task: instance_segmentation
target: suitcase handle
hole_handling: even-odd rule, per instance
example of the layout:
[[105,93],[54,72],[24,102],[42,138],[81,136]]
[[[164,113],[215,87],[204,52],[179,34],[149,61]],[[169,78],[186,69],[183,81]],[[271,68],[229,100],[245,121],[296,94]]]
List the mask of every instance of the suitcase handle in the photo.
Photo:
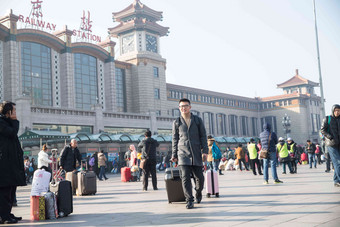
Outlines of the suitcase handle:
[[81,160],[80,167],[81,165],[81,170],[83,170],[83,163],[85,163],[85,170],[86,172],[89,171],[88,168],[88,164],[87,160]]

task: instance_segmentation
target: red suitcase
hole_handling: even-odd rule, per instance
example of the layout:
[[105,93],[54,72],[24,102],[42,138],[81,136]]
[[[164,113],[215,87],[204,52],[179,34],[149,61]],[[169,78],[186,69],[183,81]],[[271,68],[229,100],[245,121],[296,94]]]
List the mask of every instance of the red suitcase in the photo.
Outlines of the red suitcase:
[[213,170],[207,170],[206,173],[206,190],[208,199],[211,195],[216,195],[214,196],[219,197],[219,188],[218,179],[218,175],[217,171]]
[[131,169],[128,167],[125,167],[121,168],[121,181],[125,182],[129,182],[131,179]]
[[45,220],[45,197],[43,196],[31,196],[30,205],[31,213],[30,211],[31,220]]

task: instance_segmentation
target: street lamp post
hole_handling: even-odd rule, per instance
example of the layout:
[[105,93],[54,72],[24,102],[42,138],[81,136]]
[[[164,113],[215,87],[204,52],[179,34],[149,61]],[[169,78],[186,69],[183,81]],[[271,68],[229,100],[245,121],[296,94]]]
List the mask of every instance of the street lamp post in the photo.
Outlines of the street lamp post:
[[286,113],[282,119],[282,125],[284,129],[283,129],[286,136],[286,139],[288,139],[290,131],[291,122],[290,118]]

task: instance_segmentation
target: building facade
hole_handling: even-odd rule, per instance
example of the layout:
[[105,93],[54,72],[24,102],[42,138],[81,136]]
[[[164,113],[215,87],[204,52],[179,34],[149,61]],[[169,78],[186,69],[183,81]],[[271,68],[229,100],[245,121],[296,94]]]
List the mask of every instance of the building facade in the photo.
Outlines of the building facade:
[[[192,100],[193,113],[202,117],[208,134],[216,136],[245,137],[257,137],[264,122],[269,122],[280,137],[292,136],[297,143],[304,143],[306,139],[317,140],[321,122],[320,97],[315,94],[314,89],[318,84],[301,77],[297,70],[295,76],[276,86],[284,91],[282,95],[262,98],[258,97],[250,98],[166,83],[166,60],[160,54],[162,36],[168,35],[168,28],[157,24],[162,18],[162,12],[156,11],[136,0],[130,5],[121,11],[113,13],[113,20],[120,23],[116,26],[108,29],[111,38],[95,44],[87,42],[72,42],[73,31],[65,26],[62,30],[51,33],[33,28],[17,29],[20,18],[11,11],[0,19],[0,100],[10,100],[16,102],[18,115],[21,123],[20,134],[28,130],[40,130],[59,131],[67,134],[81,132],[93,134],[104,132],[115,134],[123,133],[140,134],[146,129],[151,129],[152,132],[165,135],[170,134],[173,120],[179,116],[178,102],[182,97]],[[284,131],[282,120],[285,115],[289,115],[291,123],[288,130]],[[115,57],[115,42],[119,43],[120,55]]]

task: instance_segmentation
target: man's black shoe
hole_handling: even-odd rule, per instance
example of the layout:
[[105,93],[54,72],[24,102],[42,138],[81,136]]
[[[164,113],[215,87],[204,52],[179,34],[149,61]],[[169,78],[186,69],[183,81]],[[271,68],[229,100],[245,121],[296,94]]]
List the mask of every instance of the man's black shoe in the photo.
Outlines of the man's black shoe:
[[202,198],[202,192],[200,191],[201,192],[196,192],[196,202],[199,204],[201,202]]
[[4,219],[3,218],[0,222],[0,224],[14,224],[18,222],[19,221],[15,219],[8,217],[10,218]]
[[17,217],[13,214],[11,212],[10,217],[10,218],[18,220],[18,221],[22,220],[22,217]]
[[329,170],[325,170],[326,173],[327,171],[327,173],[331,171]]
[[186,205],[187,210],[188,209],[190,209],[194,208],[193,202],[192,201],[188,201]]
[[157,186],[156,188],[152,189],[154,190],[158,190]]

